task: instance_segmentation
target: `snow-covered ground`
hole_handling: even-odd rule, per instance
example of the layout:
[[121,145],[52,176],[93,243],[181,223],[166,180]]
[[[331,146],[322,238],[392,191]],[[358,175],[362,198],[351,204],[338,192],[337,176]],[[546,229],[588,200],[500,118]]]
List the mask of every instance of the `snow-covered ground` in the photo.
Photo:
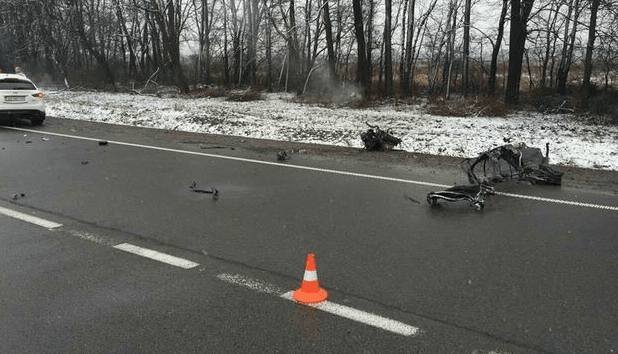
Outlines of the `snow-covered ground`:
[[290,102],[292,96],[284,94],[265,94],[263,100],[247,102],[231,102],[223,98],[206,98],[158,97],[150,95],[137,95],[95,92],[47,90],[46,95],[47,115],[59,118],[95,121],[136,126],[287,141],[315,143],[342,146],[363,147],[359,134],[368,128],[366,123],[392,129],[394,135],[402,139],[403,143],[398,148],[412,152],[461,157],[473,157],[490,148],[505,144],[505,141],[524,142],[529,146],[538,147],[544,151],[545,143],[550,142],[550,163],[554,164],[611,170],[618,170],[618,126],[586,123],[574,116],[560,114],[521,113],[502,117],[444,117],[425,114],[418,106],[386,105],[370,109],[328,108]]

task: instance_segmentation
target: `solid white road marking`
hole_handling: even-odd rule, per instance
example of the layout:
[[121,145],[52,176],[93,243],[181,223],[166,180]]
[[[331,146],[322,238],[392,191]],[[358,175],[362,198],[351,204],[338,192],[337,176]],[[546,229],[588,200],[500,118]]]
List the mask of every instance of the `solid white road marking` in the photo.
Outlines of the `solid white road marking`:
[[[209,157],[228,160],[252,163],[281,167],[320,172],[373,179],[429,186],[441,188],[446,188],[451,186],[427,182],[409,180],[389,177],[342,171],[327,169],[305,166],[286,164],[275,162],[266,161],[237,157],[213,154],[161,147],[139,144],[107,140],[109,145],[113,144],[132,147],[143,148],[154,150]],[[13,127],[1,127],[8,129],[56,136],[91,141],[98,141],[103,140],[98,138],[91,138],[57,133],[45,132]]]
[[49,229],[57,228],[62,226],[62,224],[57,223],[27,214],[26,214],[9,209],[0,207],[0,214],[1,214],[33,224]]
[[114,248],[148,258],[182,268],[187,269],[193,268],[199,265],[199,264],[188,260],[172,256],[167,254],[133,245],[128,243],[124,243],[113,246]]
[[583,207],[593,208],[605,210],[618,211],[618,207],[588,203],[577,202],[573,201],[563,200],[548,198],[533,196],[523,195],[501,192],[496,192],[496,195],[501,195],[509,197],[513,197],[522,199],[526,199],[538,201],[569,205]]
[[[372,326],[401,335],[408,336],[412,336],[420,333],[420,329],[410,325],[374,314],[335,303],[327,300],[328,301],[313,305],[307,305],[322,311]],[[223,273],[216,276],[221,280],[234,284],[243,286],[259,292],[272,294],[291,301],[295,301],[292,296],[294,291],[284,292],[279,288],[271,284],[240,275],[234,275]]]
[[[304,170],[356,177],[419,185],[440,188],[449,188],[453,186],[428,182],[418,181],[382,176],[327,169],[298,165],[284,164],[276,162],[265,161],[236,157],[183,150],[116,141],[108,141],[109,144],[115,144],[119,145],[170,152],[201,156],[252,163]],[[523,195],[497,192],[497,194],[509,197],[541,201],[545,202],[562,204],[613,211],[618,211],[618,206],[610,206],[588,203],[584,203],[539,197],[534,197]],[[29,132],[75,139],[91,141],[98,141],[103,140],[98,138],[92,138],[56,133],[33,130],[13,127],[1,127],[6,129]]]

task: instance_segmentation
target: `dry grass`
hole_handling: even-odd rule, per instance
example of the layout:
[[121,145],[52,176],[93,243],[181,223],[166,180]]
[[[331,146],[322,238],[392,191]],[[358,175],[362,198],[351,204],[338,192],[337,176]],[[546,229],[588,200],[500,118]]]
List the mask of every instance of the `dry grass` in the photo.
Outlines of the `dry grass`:
[[332,108],[335,104],[334,98],[330,95],[326,95],[316,96],[306,93],[301,95],[295,96],[291,101],[295,103],[311,105],[315,105],[326,108]]
[[447,100],[442,97],[432,97],[426,112],[433,115],[448,116],[467,117],[482,116],[489,117],[504,116],[511,112],[513,107],[504,103],[502,100],[496,97],[458,98]]
[[202,88],[198,88],[190,90],[186,96],[190,98],[206,98],[210,97],[214,98],[227,96],[225,95],[229,94],[223,88],[219,87],[206,87]]
[[248,102],[262,100],[263,98],[263,93],[259,91],[251,90],[247,90],[249,91],[241,91],[231,92],[228,97],[227,101],[238,102]]

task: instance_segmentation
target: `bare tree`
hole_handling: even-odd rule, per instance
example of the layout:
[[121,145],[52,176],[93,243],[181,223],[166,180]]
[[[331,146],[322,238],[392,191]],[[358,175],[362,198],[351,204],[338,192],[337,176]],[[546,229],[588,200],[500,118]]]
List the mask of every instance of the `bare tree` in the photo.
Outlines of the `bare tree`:
[[406,33],[405,46],[405,56],[402,61],[401,87],[402,91],[407,92],[410,88],[410,84],[414,54],[413,38],[414,36],[414,21],[416,0],[406,0],[408,5],[407,10],[408,15],[407,18],[407,27],[403,29]]
[[590,96],[591,86],[590,82],[592,69],[592,57],[595,39],[596,39],[596,35],[597,15],[600,3],[600,0],[592,0],[591,6],[590,25],[589,23],[588,39],[584,68],[584,76],[583,80],[582,89],[584,100],[584,107],[587,108],[589,96]]
[[323,0],[323,12],[325,31],[325,37],[327,46],[328,62],[328,68],[329,76],[334,79],[336,78],[336,67],[335,69],[336,62],[336,58],[334,48],[332,26],[330,15],[330,11],[329,0]]
[[462,87],[464,96],[468,96],[469,82],[469,67],[470,45],[470,26],[471,6],[472,8],[471,0],[465,0],[464,17],[464,23],[463,46],[463,64],[462,83]]
[[210,83],[211,79],[211,56],[210,52],[211,46],[211,39],[210,39],[213,20],[213,12],[216,0],[211,1],[210,6],[208,0],[193,0],[193,6],[195,10],[195,24],[197,31],[199,48],[197,58],[197,74],[196,81]]
[[527,26],[528,20],[534,4],[534,0],[511,0],[511,14],[510,33],[509,56],[509,62],[507,83],[505,97],[505,102],[510,103],[517,103],[519,99],[519,90],[521,77],[523,57],[525,48],[525,43],[528,35]]
[[[572,62],[573,53],[577,35],[577,28],[579,17],[581,11],[580,0],[570,0],[564,33],[564,42],[561,59],[557,75],[557,91],[561,94],[566,94],[566,89],[568,78],[568,76]],[[572,30],[569,32],[571,22],[573,23]]]
[[453,64],[454,64],[455,42],[457,23],[458,0],[450,0],[449,5],[449,10],[447,18],[446,37],[447,35],[447,53],[443,71],[443,85],[445,85],[446,93],[446,99],[450,98],[451,85]]
[[[562,4],[563,3],[558,1],[552,4],[546,20],[545,37],[545,48],[542,59],[541,74],[540,84],[543,89],[547,87],[548,81],[552,86],[552,81],[551,76],[552,76],[554,64],[553,65],[556,49],[556,44],[558,37],[558,31],[556,26]],[[548,74],[551,79],[548,80]],[[551,60],[551,66],[549,65]]]
[[[105,44],[101,38],[100,42],[92,31],[86,32],[87,25],[84,22],[84,17],[89,18],[91,22],[88,25],[89,28],[96,28],[96,24],[92,21],[98,16],[91,14],[90,16],[86,13],[84,4],[82,0],[70,0],[69,4],[71,13],[73,18],[74,28],[83,46],[96,60],[101,67],[109,83],[114,90],[117,90],[115,78],[104,50]],[[104,13],[105,9],[98,7],[88,9],[93,11],[97,14]]]
[[124,17],[122,8],[119,0],[113,0],[114,5],[116,13],[117,19],[125,39],[126,40],[129,53],[129,65],[128,76],[134,81],[138,73],[137,62],[137,57],[135,51],[135,47],[132,35],[130,33],[127,27],[127,22]]
[[502,9],[499,21],[498,28],[498,32],[496,41],[493,45],[489,76],[488,83],[488,92],[490,95],[494,93],[496,88],[496,84],[497,66],[498,57],[502,42],[504,33],[504,27],[506,19],[506,15],[509,8],[509,0],[502,0]]
[[391,40],[392,30],[391,26],[392,18],[392,0],[385,0],[385,15],[384,38],[384,57],[385,79],[385,94],[388,98],[393,95],[393,78],[392,55],[392,47]]
[[181,66],[180,49],[180,37],[186,21],[185,7],[181,0],[169,0],[165,2],[161,0],[150,0],[153,15],[156,22],[162,38],[162,46],[167,60],[165,66],[171,70],[175,84],[181,92],[188,92],[189,87]]
[[354,25],[357,47],[357,82],[360,84],[362,93],[369,90],[370,83],[370,63],[368,63],[367,54],[367,46],[365,38],[361,0],[352,0],[354,13]]

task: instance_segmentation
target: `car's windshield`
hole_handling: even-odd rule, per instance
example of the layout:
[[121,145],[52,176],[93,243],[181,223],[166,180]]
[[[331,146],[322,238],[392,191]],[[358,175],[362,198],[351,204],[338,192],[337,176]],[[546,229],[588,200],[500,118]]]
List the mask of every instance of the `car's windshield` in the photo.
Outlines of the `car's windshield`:
[[12,80],[0,80],[0,90],[36,90],[35,86],[31,83],[26,81]]

